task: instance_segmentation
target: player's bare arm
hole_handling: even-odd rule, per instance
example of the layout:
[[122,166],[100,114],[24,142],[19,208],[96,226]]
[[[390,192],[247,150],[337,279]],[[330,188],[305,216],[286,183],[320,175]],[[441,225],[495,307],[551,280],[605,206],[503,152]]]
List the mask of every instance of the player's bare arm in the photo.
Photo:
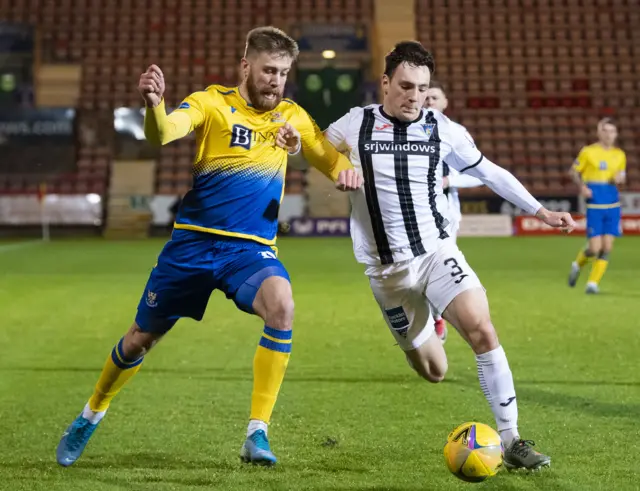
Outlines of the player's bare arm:
[[592,197],[592,192],[590,188],[584,183],[579,172],[575,168],[571,168],[570,173],[569,171],[570,176],[575,184],[579,187],[580,191],[580,195],[588,199]]

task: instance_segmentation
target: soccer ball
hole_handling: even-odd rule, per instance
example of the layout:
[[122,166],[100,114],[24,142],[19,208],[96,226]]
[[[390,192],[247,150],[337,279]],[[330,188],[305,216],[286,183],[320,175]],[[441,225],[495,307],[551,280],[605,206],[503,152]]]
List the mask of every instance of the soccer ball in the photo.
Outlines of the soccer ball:
[[444,456],[448,469],[457,477],[468,482],[480,482],[496,474],[502,465],[504,449],[499,434],[489,426],[478,422],[468,422],[457,427],[449,434],[444,450]]

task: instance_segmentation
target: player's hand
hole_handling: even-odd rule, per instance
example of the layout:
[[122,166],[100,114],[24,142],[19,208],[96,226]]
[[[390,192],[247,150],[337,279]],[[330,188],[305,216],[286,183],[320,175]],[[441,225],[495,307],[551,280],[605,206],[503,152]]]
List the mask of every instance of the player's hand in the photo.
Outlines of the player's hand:
[[161,102],[165,89],[165,85],[163,73],[157,65],[150,65],[145,73],[143,73],[140,77],[138,88],[139,91],[144,100],[147,107],[156,107]]
[[588,186],[584,185],[582,185],[580,192],[581,196],[582,196],[588,199],[592,198],[592,191]]
[[543,207],[537,212],[536,217],[538,218],[548,225],[554,228],[559,228],[566,233],[570,233],[575,228],[576,224],[570,214],[566,212],[553,212],[548,210]]
[[285,149],[292,154],[297,153],[300,148],[301,142],[301,137],[299,132],[290,123],[286,123],[279,128],[276,135],[275,144],[280,147]]
[[449,183],[449,179],[446,175],[444,178],[443,176],[443,185],[442,183],[443,189],[448,189],[450,184]]
[[624,184],[625,184],[626,178],[626,176],[624,172],[618,172],[614,177],[614,184],[620,186]]
[[362,186],[363,182],[363,177],[354,169],[342,170],[338,175],[338,179],[336,182],[336,188],[341,191],[353,191],[358,189]]

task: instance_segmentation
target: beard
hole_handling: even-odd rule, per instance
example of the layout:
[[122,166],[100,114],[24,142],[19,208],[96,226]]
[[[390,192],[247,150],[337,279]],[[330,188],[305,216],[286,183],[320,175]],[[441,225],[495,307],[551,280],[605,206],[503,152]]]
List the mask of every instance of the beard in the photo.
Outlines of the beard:
[[[273,88],[269,87],[261,90],[254,81],[251,73],[249,73],[246,83],[247,90],[251,103],[256,110],[261,111],[267,111],[275,109],[278,106],[282,99],[282,95],[277,88]],[[272,98],[266,97],[273,94]]]

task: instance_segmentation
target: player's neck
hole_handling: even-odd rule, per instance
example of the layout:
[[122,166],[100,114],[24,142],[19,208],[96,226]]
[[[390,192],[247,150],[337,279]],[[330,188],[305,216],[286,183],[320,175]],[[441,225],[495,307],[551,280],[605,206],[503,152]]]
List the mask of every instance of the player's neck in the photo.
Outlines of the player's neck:
[[393,112],[390,107],[386,105],[383,103],[381,110],[382,115],[388,119],[393,120],[398,120],[398,119]]
[[238,91],[240,95],[245,101],[249,107],[253,107],[253,104],[249,96],[248,91],[246,85],[244,82],[239,85],[238,90]]
[[614,148],[614,145],[608,145],[601,142],[599,142],[599,144],[602,148],[606,150],[610,150],[610,149]]
[[392,110],[388,106],[383,103],[380,109],[381,115],[393,122],[394,121],[406,125],[419,121],[422,117],[422,109],[417,118],[413,120],[408,121],[401,119],[394,115]]

